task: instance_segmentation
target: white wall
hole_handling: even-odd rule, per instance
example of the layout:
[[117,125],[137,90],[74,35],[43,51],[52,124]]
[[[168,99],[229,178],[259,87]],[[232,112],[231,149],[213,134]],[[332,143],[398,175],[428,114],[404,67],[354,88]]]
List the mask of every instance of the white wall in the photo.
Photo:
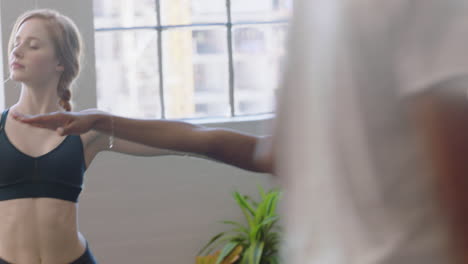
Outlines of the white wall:
[[[251,173],[222,164],[200,159],[183,157],[135,158],[113,153],[105,153],[97,158],[87,173],[86,189],[81,201],[80,228],[91,244],[95,253],[103,263],[193,263],[196,253],[214,234],[223,231],[223,225],[219,224],[219,220],[242,220],[242,215],[231,196],[231,192],[236,190],[255,196],[257,185],[270,186],[271,175]],[[231,124],[230,128],[235,128],[245,131],[261,131],[261,122]]]
[[[79,219],[81,231],[89,241],[91,249],[101,263],[136,263],[140,264],[169,263],[194,263],[195,254],[207,240],[216,233],[223,230],[223,226],[216,221],[242,219],[241,213],[231,196],[231,192],[235,190],[255,196],[258,183],[269,188],[272,184],[270,175],[251,173],[225,165],[201,159],[182,157],[137,158],[113,153],[101,153],[89,168],[86,175],[85,189],[81,197]],[[78,83],[78,90],[74,93],[77,109],[81,109],[96,106],[92,10],[92,0],[0,0],[0,24],[2,33],[3,73],[7,77],[7,61],[6,50],[9,33],[16,17],[22,12],[35,6],[57,9],[75,20],[83,34],[87,50],[84,69]],[[268,134],[267,121],[253,121],[214,124],[214,126],[226,127],[257,134]],[[17,100],[18,90],[12,82],[7,82],[5,86],[5,101],[0,103],[8,107]]]

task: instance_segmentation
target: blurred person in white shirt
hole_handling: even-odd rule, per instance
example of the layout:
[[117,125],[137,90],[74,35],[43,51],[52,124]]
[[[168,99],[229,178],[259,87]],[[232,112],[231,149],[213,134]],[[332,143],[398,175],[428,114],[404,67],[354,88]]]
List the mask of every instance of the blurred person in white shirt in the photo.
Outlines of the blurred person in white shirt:
[[291,264],[342,264],[468,263],[464,253],[468,247],[468,179],[468,125],[468,51],[468,1],[456,0],[372,0],[299,0],[295,2],[291,34],[289,65],[280,98],[275,138],[277,173],[282,179],[286,192],[283,214],[286,226],[285,260]]

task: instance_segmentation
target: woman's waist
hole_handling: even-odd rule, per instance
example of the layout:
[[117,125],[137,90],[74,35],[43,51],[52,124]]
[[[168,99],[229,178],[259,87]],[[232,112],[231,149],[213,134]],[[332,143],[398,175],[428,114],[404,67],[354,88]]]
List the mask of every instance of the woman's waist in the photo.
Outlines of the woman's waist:
[[64,200],[52,198],[21,198],[19,199],[13,199],[0,201],[0,224],[23,224],[23,222],[33,224],[51,224],[54,226],[59,225],[64,225],[68,226],[71,224],[76,223],[77,209],[78,208],[76,203]]
[[42,241],[46,241],[60,243],[65,243],[68,241],[76,241],[78,236],[77,225],[77,208],[74,203],[46,198],[31,198],[27,199],[19,199],[0,202],[0,247],[6,243],[15,244],[26,245],[30,244],[34,245]]
[[18,224],[9,230],[7,226],[2,226],[0,220],[0,258],[12,263],[54,263],[58,259],[57,263],[66,263],[71,260],[82,254],[86,246],[86,241],[79,231],[74,228],[59,226],[55,230],[48,228],[42,229],[40,224],[36,227],[26,226],[22,224]]
[[7,244],[20,247],[35,247],[41,245],[41,243],[46,242],[51,245],[53,244],[59,246],[76,242],[78,238],[77,224],[73,221],[66,222],[42,220],[38,221],[31,219],[18,219],[14,223],[10,218],[7,222],[0,219],[0,247]]

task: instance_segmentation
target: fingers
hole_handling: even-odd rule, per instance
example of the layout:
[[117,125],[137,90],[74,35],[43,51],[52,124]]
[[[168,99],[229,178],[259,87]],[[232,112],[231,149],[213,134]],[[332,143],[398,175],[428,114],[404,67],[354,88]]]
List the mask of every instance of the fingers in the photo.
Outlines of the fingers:
[[77,122],[79,121],[77,117],[69,113],[56,112],[47,114],[35,115],[25,115],[20,113],[14,112],[16,113],[11,112],[12,116],[15,120],[36,127],[43,128],[55,131],[61,136],[73,134],[79,134],[87,131],[82,126],[82,122]]
[[14,112],[12,112],[12,117],[16,120],[20,122],[24,123],[38,127],[49,128],[54,129],[61,124],[65,123],[66,119],[65,121],[63,114],[59,113],[55,113],[38,115],[25,115],[20,113]]
[[42,117],[34,117],[29,115],[25,115],[17,112],[12,112],[11,114],[13,118],[14,119],[20,122],[24,123],[37,127],[43,128],[47,128],[47,127],[44,123],[44,121]]
[[57,133],[61,136],[65,136],[66,134],[63,127],[58,127],[56,130]]
[[61,136],[65,136],[75,134],[80,134],[75,132],[77,131],[74,131],[74,127],[72,125],[68,125],[64,127],[58,127],[56,130],[57,133]]
[[57,130],[61,136],[73,134],[73,130],[74,126],[73,125],[74,123],[73,122],[63,127],[59,127]]
[[35,127],[47,129],[59,132],[59,133],[64,133],[66,132],[58,129],[59,127],[63,127],[66,123],[70,123],[64,114],[57,112],[54,113],[38,115],[26,115],[16,112],[12,112],[11,114],[14,119],[18,121]]
[[44,122],[45,116],[45,115],[34,116],[30,115],[26,115],[16,112],[12,112],[11,114],[14,119],[21,122],[26,123],[35,123]]
[[16,120],[21,121],[30,117],[30,116],[19,113],[15,111],[13,111],[12,113],[11,111],[11,116]]

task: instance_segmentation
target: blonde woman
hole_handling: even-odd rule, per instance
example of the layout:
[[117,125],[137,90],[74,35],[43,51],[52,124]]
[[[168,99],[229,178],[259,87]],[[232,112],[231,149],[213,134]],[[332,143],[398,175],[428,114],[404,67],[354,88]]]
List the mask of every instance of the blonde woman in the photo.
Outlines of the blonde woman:
[[[108,150],[135,155],[154,156],[174,153],[166,150],[149,147],[117,138],[109,144],[109,136],[92,129],[79,135],[62,136],[53,131],[27,125],[13,118],[12,113],[22,113],[28,115],[38,115],[53,112],[65,112],[72,111],[70,86],[77,76],[80,68],[80,54],[82,47],[80,34],[74,23],[67,17],[53,10],[31,10],[18,18],[11,34],[9,46],[10,79],[21,84],[21,93],[18,102],[2,113],[0,125],[0,216],[0,263],[33,264],[45,263],[50,264],[90,264],[97,263],[88,247],[86,240],[78,230],[77,218],[78,198],[82,189],[84,174],[95,156],[101,151]],[[229,162],[236,152],[248,152],[251,157],[258,138],[248,135],[226,130],[210,130],[214,132],[203,133],[202,140],[174,149],[187,150],[220,160]],[[233,149],[219,152],[219,148],[191,148],[205,144],[215,146],[227,137],[235,144],[227,145]],[[254,165],[255,161],[244,158],[230,163],[246,169],[264,171],[261,167]],[[115,118],[115,127],[120,126],[121,119]],[[185,129],[179,129],[182,135]],[[169,130],[173,125],[167,124]]]

